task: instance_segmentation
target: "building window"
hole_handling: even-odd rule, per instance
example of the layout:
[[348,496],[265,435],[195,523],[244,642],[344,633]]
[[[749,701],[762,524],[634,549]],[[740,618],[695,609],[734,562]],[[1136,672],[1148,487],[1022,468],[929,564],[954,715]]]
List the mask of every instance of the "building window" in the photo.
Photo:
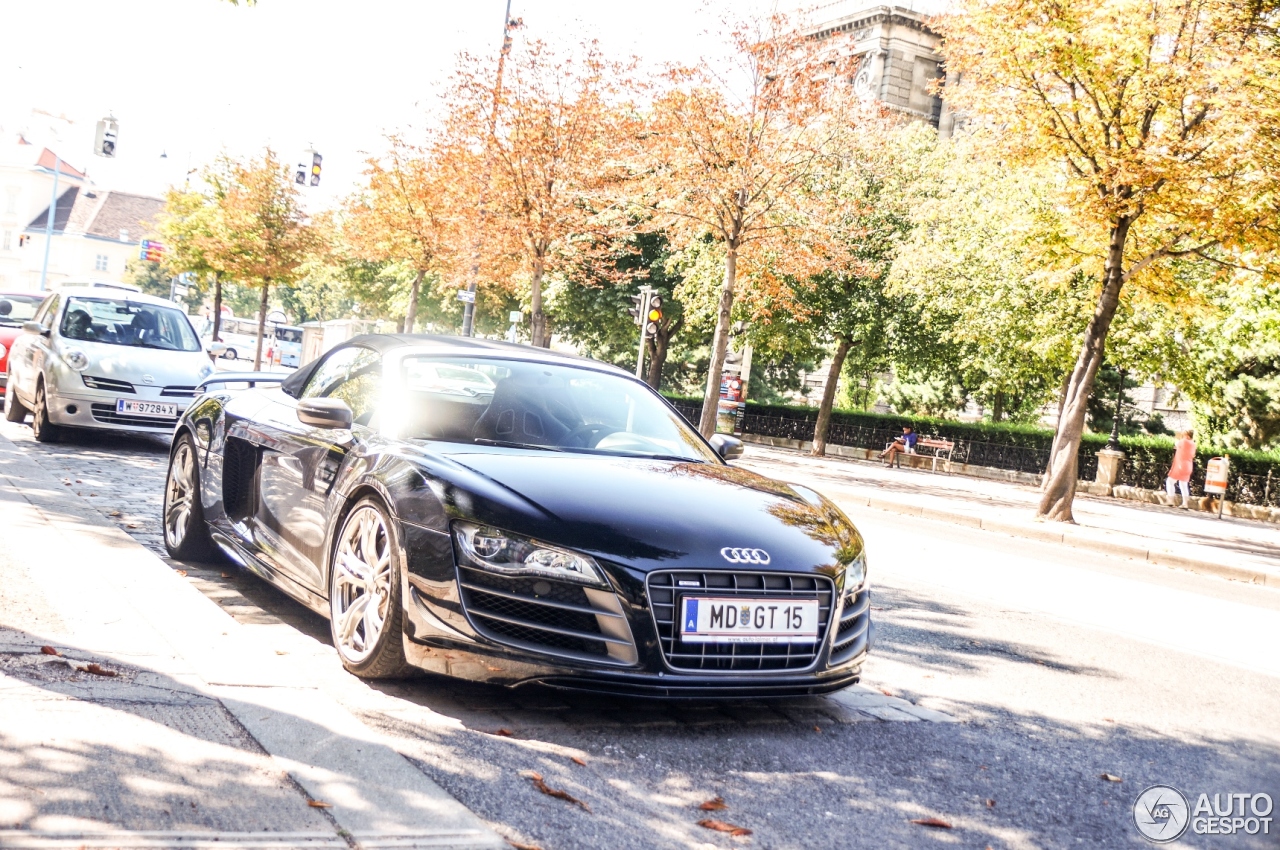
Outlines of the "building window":
[[19,191],[18,187],[8,187],[7,190],[6,214],[16,214],[17,210]]
[[0,249],[7,251],[11,250],[11,244],[12,232],[6,229],[3,233],[2,243],[0,241]]
[[98,254],[95,258],[95,263],[94,267],[95,271],[104,272],[108,270],[108,255]]

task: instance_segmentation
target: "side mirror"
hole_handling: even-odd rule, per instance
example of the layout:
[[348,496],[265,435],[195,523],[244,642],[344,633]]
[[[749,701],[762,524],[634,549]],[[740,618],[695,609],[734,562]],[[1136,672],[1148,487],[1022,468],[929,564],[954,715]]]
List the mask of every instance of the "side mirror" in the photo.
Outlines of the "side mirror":
[[353,421],[352,411],[346,403],[338,399],[326,398],[311,398],[298,401],[297,416],[301,423],[314,427],[330,429],[349,429]]
[[739,459],[744,453],[743,441],[733,436],[725,434],[714,434],[709,440],[710,444],[725,461]]
[[23,322],[22,329],[25,333],[48,336],[50,331],[38,322],[32,321]]

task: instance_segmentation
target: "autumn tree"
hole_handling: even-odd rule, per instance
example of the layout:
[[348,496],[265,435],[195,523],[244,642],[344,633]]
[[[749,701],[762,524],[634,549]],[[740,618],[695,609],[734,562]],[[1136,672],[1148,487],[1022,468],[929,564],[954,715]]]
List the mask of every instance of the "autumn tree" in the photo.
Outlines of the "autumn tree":
[[290,169],[268,148],[260,158],[241,160],[225,158],[208,177],[217,199],[222,236],[218,242],[216,264],[235,280],[260,286],[258,318],[258,339],[254,361],[255,370],[261,368],[263,340],[271,286],[288,286],[296,280],[301,266],[313,246],[312,233],[299,204],[298,192],[291,178]]
[[166,247],[163,265],[170,274],[192,273],[213,284],[212,340],[219,341],[226,258],[230,251],[225,241],[226,233],[222,225],[222,188],[228,181],[215,174],[216,165],[203,171],[200,190],[189,186],[170,188],[165,197],[165,204],[155,223],[162,242]]
[[451,205],[457,191],[438,162],[438,154],[426,145],[411,144],[400,136],[392,135],[385,155],[367,160],[364,173],[366,185],[347,205],[343,234],[357,257],[376,262],[409,264],[414,273],[407,292],[407,306],[402,323],[405,333],[414,332],[422,286],[427,275],[440,272],[448,267],[451,246],[455,246],[461,234],[455,233]]
[[485,254],[518,256],[529,287],[533,344],[540,347],[548,343],[542,290],[545,276],[558,259],[558,251],[569,239],[590,234],[601,211],[598,201],[621,168],[609,154],[626,135],[627,111],[621,102],[628,91],[626,66],[607,60],[593,42],[570,52],[558,53],[542,41],[528,40],[513,46],[507,55],[504,82],[496,93],[488,67],[465,55],[446,99],[449,116],[445,135],[453,151],[485,151],[472,165],[491,165],[487,186],[477,186],[486,193]]
[[1069,380],[1038,510],[1041,517],[1071,522],[1079,450],[1090,393],[1124,289],[1129,286],[1175,298],[1177,282],[1170,270],[1175,258],[1226,253],[1225,262],[1246,263],[1249,249],[1270,243],[1276,232],[1275,194],[1280,173],[1280,134],[1276,133],[1280,53],[1276,48],[1273,3],[1253,0],[962,0],[940,21],[948,70],[962,81],[947,96],[976,123],[997,125],[990,155],[1016,165],[1054,165],[1059,188],[1053,202],[1064,210],[1067,226],[1063,241],[1044,261],[1079,263],[1087,278],[1096,281],[1096,297]]
[[[708,60],[697,66],[671,69],[665,80],[669,88],[653,104],[640,163],[647,181],[646,204],[657,225],[667,230],[677,244],[688,244],[708,235],[724,247],[724,265],[699,431],[709,437],[714,431],[719,390],[742,260],[748,266],[768,255],[768,266],[781,272],[807,272],[812,266],[793,265],[798,238],[809,221],[803,210],[804,191],[851,120],[852,88],[847,81],[853,70],[835,38],[819,41],[802,35],[784,15],[774,15],[729,26],[732,55],[724,64]],[[753,279],[765,284],[780,279],[761,274]]]

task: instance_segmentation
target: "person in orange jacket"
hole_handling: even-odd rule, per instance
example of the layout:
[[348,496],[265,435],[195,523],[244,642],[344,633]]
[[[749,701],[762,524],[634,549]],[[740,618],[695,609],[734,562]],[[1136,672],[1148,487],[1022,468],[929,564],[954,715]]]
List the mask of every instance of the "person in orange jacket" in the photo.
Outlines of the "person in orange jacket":
[[1175,452],[1173,461],[1166,480],[1166,492],[1172,498],[1175,494],[1175,485],[1181,492],[1183,509],[1189,508],[1189,480],[1193,470],[1196,446],[1192,438],[1192,430],[1178,432],[1175,444]]

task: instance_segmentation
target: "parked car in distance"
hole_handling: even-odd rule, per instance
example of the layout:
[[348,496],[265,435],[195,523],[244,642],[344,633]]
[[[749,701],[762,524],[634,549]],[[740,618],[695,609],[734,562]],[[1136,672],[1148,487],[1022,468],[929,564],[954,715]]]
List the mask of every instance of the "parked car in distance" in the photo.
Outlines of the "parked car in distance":
[[175,428],[162,512],[165,547],[177,559],[200,559],[217,550],[330,619],[334,647],[347,670],[366,678],[399,677],[415,669],[512,686],[530,683],[652,697],[784,696],[831,692],[857,682],[872,640],[864,541],[840,508],[809,488],[781,483],[726,463],[742,453],[742,443],[722,434],[705,441],[663,398],[637,378],[610,365],[536,348],[475,339],[410,335],[363,335],[343,343],[293,373],[218,373]]
[[22,333],[22,325],[33,318],[46,293],[28,293],[0,293],[0,397],[5,394],[7,386],[7,366],[9,353],[12,349],[14,340]]
[[197,385],[215,370],[186,314],[168,301],[138,293],[101,287],[70,287],[49,294],[15,340],[8,359],[4,407],[7,421],[21,422],[30,412],[35,439],[44,442],[57,440],[63,428],[85,428],[169,434],[188,405],[197,394]]

